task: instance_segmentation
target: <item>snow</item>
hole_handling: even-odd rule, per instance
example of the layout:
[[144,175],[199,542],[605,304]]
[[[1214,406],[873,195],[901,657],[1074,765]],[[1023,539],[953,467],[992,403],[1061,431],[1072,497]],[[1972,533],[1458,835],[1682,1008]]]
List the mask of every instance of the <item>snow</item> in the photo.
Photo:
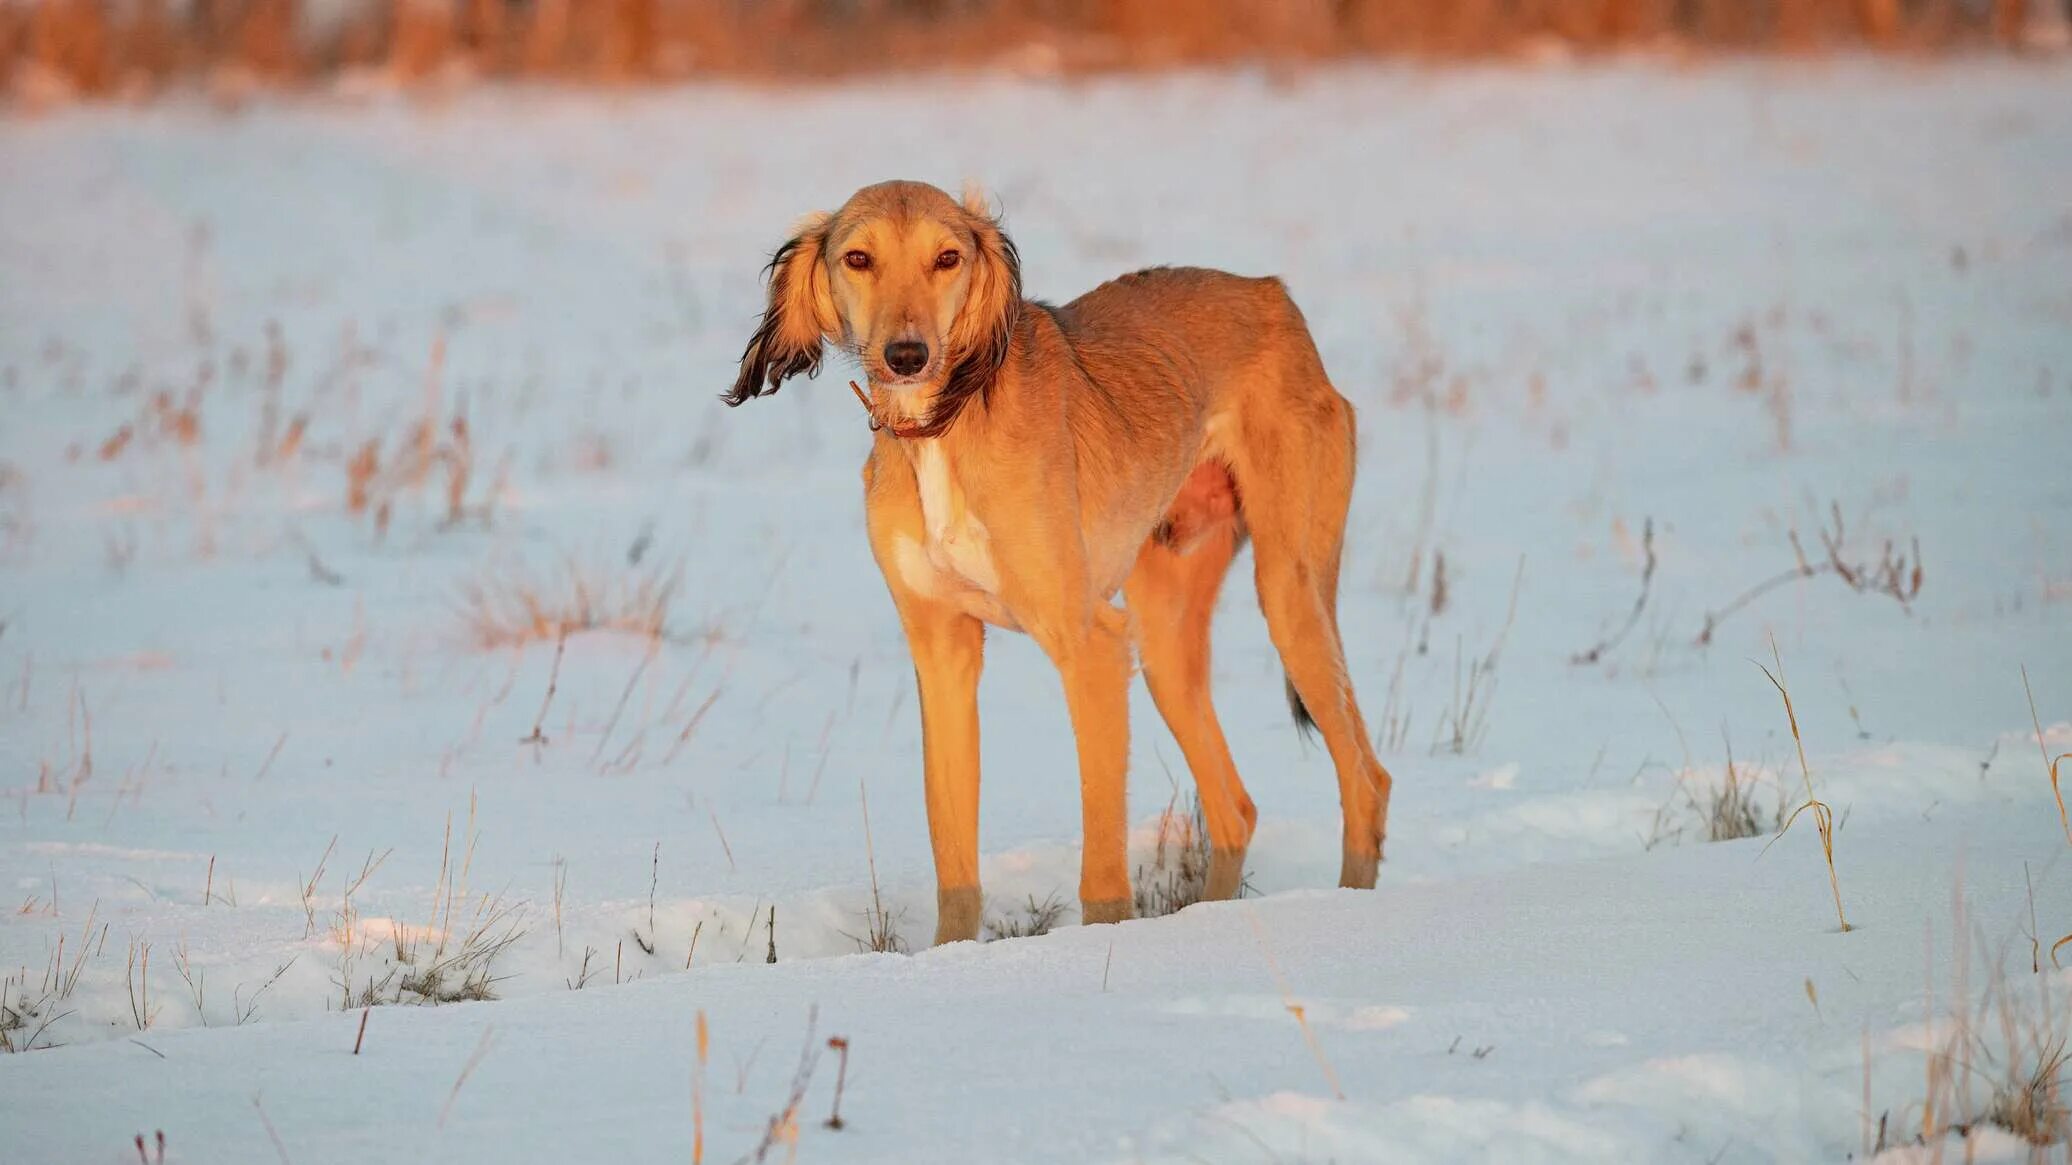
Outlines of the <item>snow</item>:
[[[791,1151],[802,1161],[1836,1161],[1919,1128],[1931,1051],[1995,989],[2072,1014],[2047,948],[2072,925],[2061,824],[2022,686],[2026,667],[2050,756],[2072,749],[2072,283],[2072,74],[2059,62],[1849,62],[1205,75],[1050,84],[952,78],[848,87],[609,94],[492,89],[437,104],[276,100],[228,117],[187,101],[0,121],[0,747],[1,1005],[38,1008],[0,1057],[0,1122],[8,1161],[121,1161],[161,1128],[172,1160],[689,1160],[700,1014],[712,1034],[702,1088],[706,1160],[751,1155],[790,1088],[811,1013],[819,1050]],[[1339,892],[1335,779],[1287,723],[1278,663],[1240,576],[1217,622],[1216,701],[1261,819],[1246,898],[1156,919],[903,954],[857,954],[877,892],[904,946],[926,942],[934,914],[910,665],[859,525],[865,426],[842,367],[734,412],[716,403],[758,307],[758,268],[795,217],[889,174],[985,182],[1005,209],[1031,294],[1059,301],[1133,266],[1176,261],[1284,276],[1361,421],[1362,457],[1340,601],[1353,678],[1397,784],[1379,889]],[[1024,638],[993,635],[984,688],[983,878],[1001,921],[1076,886],[1078,809],[1071,740],[1054,673]],[[673,582],[661,637],[621,629],[484,649],[466,617],[468,587],[559,586],[569,573],[621,596]],[[1771,669],[1773,637],[1834,834],[1842,933],[1810,811],[1782,837],[1706,843],[1701,807],[1734,769],[1766,834],[1806,789]],[[365,1021],[345,996],[401,979],[482,927],[490,1001],[374,1008]],[[1133,693],[1133,839],[1147,861],[1185,769],[1144,693]],[[1838,513],[1845,564],[1919,552],[1923,581],[1910,603],[1825,573],[1781,583],[1694,640],[1738,594],[1825,552]],[[438,448],[461,411],[470,437],[461,521],[448,521],[448,461],[407,472],[421,420]],[[372,440],[389,518],[348,510],[349,463]],[[841,1130],[823,1128],[837,1076],[828,1035],[849,1041]],[[1979,1160],[2023,1160],[2027,1147],[1992,1129],[1971,1138]]]

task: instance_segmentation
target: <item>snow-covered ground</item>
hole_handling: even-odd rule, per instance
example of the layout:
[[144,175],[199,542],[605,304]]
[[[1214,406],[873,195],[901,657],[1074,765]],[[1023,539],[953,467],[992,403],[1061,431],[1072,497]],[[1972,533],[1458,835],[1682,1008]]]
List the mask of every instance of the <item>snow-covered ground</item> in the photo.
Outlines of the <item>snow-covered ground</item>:
[[[771,1161],[1836,1161],[1924,1126],[1976,1115],[2021,1043],[2072,1019],[2072,983],[2048,950],[2072,925],[2068,845],[2022,687],[2026,665],[2051,756],[2072,738],[2072,71],[2061,64],[1838,64],[1175,77],[1068,85],[948,80],[813,90],[691,89],[633,96],[493,91],[436,106],[271,102],[229,117],[183,102],[0,122],[0,973],[0,1120],[0,1160],[125,1162],[159,1129],[170,1161],[731,1161],[756,1154],[811,1045],[821,1053]],[[866,429],[841,368],[736,412],[717,404],[759,305],[758,268],[795,216],[891,175],[986,182],[1005,209],[1032,295],[1060,301],[1129,268],[1175,261],[1285,276],[1361,421],[1362,457],[1341,600],[1354,680],[1397,785],[1380,888],[1339,892],[1335,780],[1287,722],[1278,666],[1240,570],[1217,625],[1216,695],[1260,816],[1247,897],[1151,920],[912,953],[856,953],[882,916],[905,948],[926,943],[934,912],[910,665],[859,525]],[[1076,886],[1077,778],[1056,675],[1024,638],[995,635],[985,682],[984,878],[1000,930]],[[1147,862],[1185,766],[1139,691],[1131,798]],[[479,605],[566,604],[578,584],[606,629],[485,646]],[[1764,847],[1806,788],[1771,668],[1773,637],[1832,833],[1844,933],[1811,811]],[[1729,760],[1765,837],[1705,842]],[[2019,1142],[1981,1130],[1979,1159],[2022,1159]]]

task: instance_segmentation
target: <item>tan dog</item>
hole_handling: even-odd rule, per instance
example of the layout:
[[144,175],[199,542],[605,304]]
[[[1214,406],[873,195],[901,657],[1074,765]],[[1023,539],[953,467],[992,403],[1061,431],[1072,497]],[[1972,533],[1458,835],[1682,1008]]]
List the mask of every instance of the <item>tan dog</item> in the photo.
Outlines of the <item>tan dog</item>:
[[894,181],[861,189],[836,214],[811,216],[771,259],[767,311],[744,353],[729,405],[775,390],[791,375],[817,372],[825,342],[837,342],[864,366],[877,436],[863,472],[869,539],[898,611],[915,664],[922,714],[926,800],[938,880],[938,942],[977,938],[981,917],[977,838],[980,760],[977,694],[985,624],[1028,632],[1060,670],[1077,745],[1083,802],[1082,919],[1092,923],[1129,918],[1133,893],[1127,863],[1127,685],[1133,636],[1150,690],[1196,779],[1213,848],[1207,895],[1235,896],[1256,817],[1210,703],[1209,630],[1220,585],[1247,536],[1256,543],[1256,586],[1299,724],[1320,729],[1338,772],[1344,823],[1341,886],[1371,888],[1380,856],[1391,778],[1373,754],[1347,675],[1334,606],[1356,453],[1353,409],[1330,385],[1302,316],[1280,282],[1200,269],[1152,269],[1118,278],[1061,307],[1022,299],[1017,251],[974,191],[960,204],[931,185]]

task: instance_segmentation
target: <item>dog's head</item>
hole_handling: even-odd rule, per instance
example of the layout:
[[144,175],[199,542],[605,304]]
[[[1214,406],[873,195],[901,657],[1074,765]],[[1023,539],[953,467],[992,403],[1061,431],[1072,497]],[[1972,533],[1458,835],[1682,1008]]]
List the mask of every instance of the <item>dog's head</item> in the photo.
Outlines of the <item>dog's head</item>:
[[975,188],[960,203],[932,185],[895,180],[861,189],[835,213],[810,215],[774,254],[768,269],[768,305],[744,351],[734,387],[722,398],[731,406],[776,389],[792,375],[817,373],[827,341],[838,343],[859,358],[873,387],[897,393],[939,389],[927,428],[941,431],[970,394],[984,390],[1004,359],[1021,298],[1018,254]]

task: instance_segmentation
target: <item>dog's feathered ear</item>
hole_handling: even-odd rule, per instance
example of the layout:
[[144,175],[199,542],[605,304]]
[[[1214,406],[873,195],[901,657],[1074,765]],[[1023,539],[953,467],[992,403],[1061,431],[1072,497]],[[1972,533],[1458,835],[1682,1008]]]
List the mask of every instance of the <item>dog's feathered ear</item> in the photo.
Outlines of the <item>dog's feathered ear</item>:
[[967,185],[962,206],[976,243],[969,290],[945,341],[953,363],[945,385],[927,421],[912,432],[917,436],[935,436],[945,432],[969,398],[987,392],[1007,357],[1022,304],[1021,274],[1017,249],[987,205],[983,192],[974,185]]
[[787,378],[803,373],[810,377],[819,371],[826,338],[836,332],[838,323],[823,252],[831,216],[820,212],[800,222],[792,238],[778,248],[767,267],[768,303],[761,321],[744,350],[735,384],[722,398],[731,407],[766,393],[774,393]]
[[1021,301],[1021,276],[1018,251],[989,207],[983,191],[975,183],[966,185],[962,205],[977,245],[969,291],[947,341],[961,364],[977,357],[988,364],[985,370],[988,379],[1005,355],[1007,340]]

